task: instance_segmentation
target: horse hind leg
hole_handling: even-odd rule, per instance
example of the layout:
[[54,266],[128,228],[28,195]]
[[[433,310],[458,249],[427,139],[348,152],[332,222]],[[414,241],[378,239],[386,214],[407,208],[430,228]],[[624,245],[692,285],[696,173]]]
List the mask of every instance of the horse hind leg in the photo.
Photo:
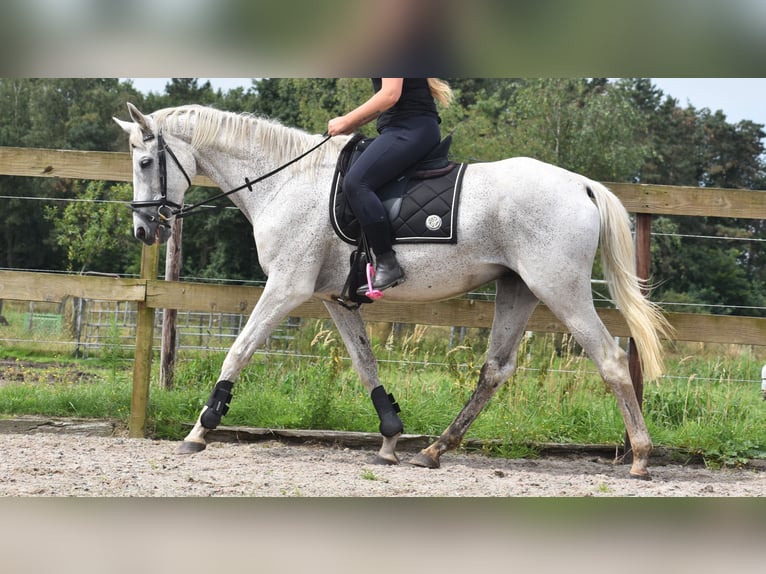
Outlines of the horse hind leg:
[[428,468],[439,468],[441,455],[458,447],[468,429],[503,382],[509,378],[515,368],[515,361],[501,363],[496,360],[488,360],[482,367],[477,385],[471,397],[455,419],[436,441],[426,448],[422,450],[408,461],[413,465]]
[[647,469],[650,454],[652,449],[652,443],[635,391],[629,370],[627,357],[625,353],[614,341],[607,332],[601,342],[595,347],[580,342],[596,364],[603,379],[612,391],[622,415],[631,446],[633,458],[629,476],[633,478],[648,480],[652,479]]
[[603,379],[614,395],[623,418],[633,452],[633,460],[630,472],[630,477],[647,480],[651,478],[647,469],[652,443],[635,392],[629,370],[626,353],[619,347],[605,327],[592,304],[589,291],[583,290],[580,297],[569,298],[553,297],[548,304],[552,311],[566,326],[596,365]]
[[409,462],[414,465],[429,468],[439,468],[442,454],[459,446],[467,430],[502,384],[510,378],[516,367],[516,353],[528,321],[538,302],[537,298],[517,275],[512,274],[497,280],[497,291],[494,316],[487,359],[481,370],[476,388],[469,400],[454,420],[436,441],[413,457]]

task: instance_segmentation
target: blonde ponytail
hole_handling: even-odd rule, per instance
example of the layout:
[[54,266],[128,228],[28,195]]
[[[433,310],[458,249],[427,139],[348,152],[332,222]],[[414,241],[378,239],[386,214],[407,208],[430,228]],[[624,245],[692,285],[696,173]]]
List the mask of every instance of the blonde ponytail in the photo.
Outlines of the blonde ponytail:
[[427,78],[428,85],[431,93],[435,100],[439,102],[443,107],[448,107],[452,101],[454,96],[451,88],[448,83],[437,78]]

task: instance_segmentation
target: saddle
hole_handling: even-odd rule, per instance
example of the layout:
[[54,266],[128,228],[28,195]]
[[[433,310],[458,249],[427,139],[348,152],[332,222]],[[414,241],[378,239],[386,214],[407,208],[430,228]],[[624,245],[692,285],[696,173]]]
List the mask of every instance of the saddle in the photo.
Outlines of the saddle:
[[[453,162],[448,159],[452,138],[451,134],[443,139],[427,156],[410,169],[384,186],[378,193],[389,216],[392,232],[392,242],[397,243],[456,243],[456,217],[462,178],[466,165]],[[343,179],[349,168],[374,139],[355,134],[340,153],[337,163],[330,196],[330,216],[333,229],[342,240],[353,245],[358,245],[361,230],[343,192]]]

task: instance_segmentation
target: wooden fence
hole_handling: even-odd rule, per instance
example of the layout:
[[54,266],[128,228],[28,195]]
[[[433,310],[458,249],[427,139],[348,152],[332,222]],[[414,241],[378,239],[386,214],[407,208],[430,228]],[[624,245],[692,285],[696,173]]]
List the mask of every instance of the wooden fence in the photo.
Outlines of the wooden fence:
[[[131,436],[144,436],[152,352],[153,309],[250,313],[263,290],[258,287],[213,285],[187,282],[168,282],[157,279],[158,246],[143,249],[141,278],[134,279],[27,272],[0,271],[0,299],[32,301],[60,301],[66,297],[135,302],[139,307],[130,427]],[[766,219],[766,192],[759,191],[613,183],[608,184],[630,212],[647,215],[645,222],[652,214]],[[132,168],[129,153],[93,152],[0,147],[0,175],[70,178],[113,181],[132,181]],[[364,320],[469,327],[490,327],[495,304],[490,301],[454,299],[447,301],[426,304],[391,303],[385,300],[363,307]],[[676,340],[755,345],[766,345],[766,318],[677,313],[666,313],[674,328]],[[566,332],[565,328],[545,306],[538,306],[528,325],[528,330],[543,332]],[[616,336],[629,336],[626,324],[617,310],[599,309],[600,316],[611,333]],[[321,301],[311,300],[290,313],[293,317],[329,318]],[[215,186],[206,176],[196,176],[193,185]]]

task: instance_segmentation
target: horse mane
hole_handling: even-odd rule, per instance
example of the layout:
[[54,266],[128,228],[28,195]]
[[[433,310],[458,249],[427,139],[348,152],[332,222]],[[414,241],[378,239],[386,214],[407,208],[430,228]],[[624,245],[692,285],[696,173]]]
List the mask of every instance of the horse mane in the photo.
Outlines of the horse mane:
[[[247,113],[236,113],[199,105],[187,105],[158,110],[151,114],[159,127],[177,134],[186,134],[195,149],[212,148],[224,151],[239,149],[259,148],[268,150],[278,164],[286,163],[319,142],[322,136],[313,135],[299,129],[285,126],[277,121]],[[306,158],[311,160],[312,167],[316,167],[329,157],[334,163],[342,143],[343,138],[334,138],[329,142],[337,145],[324,145]]]

